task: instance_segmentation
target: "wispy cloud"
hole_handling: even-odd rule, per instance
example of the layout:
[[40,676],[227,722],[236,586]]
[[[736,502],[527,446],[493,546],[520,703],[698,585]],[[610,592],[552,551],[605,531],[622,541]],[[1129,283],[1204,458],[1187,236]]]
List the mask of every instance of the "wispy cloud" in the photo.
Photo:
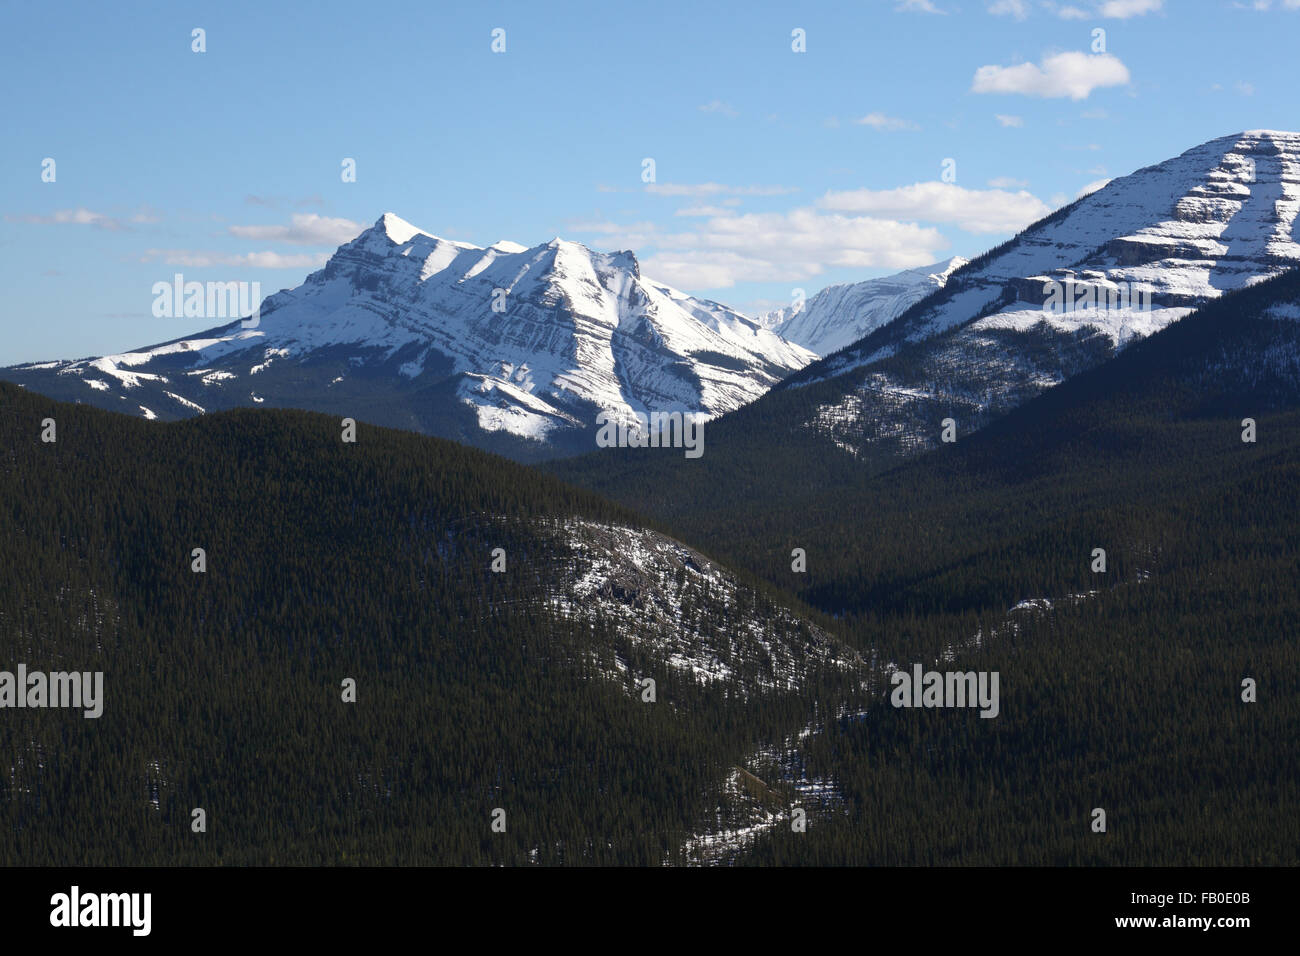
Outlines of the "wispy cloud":
[[910,12],[930,14],[942,14],[946,15],[946,11],[940,9],[930,0],[902,0],[895,8],[895,12]]
[[235,254],[179,249],[149,249],[142,254],[139,261],[145,263],[161,261],[166,264],[194,268],[221,266],[274,269],[306,269],[322,267],[329,257],[328,253],[283,254],[271,251]]
[[1005,128],[1018,128],[1023,127],[1024,123],[1023,118],[1015,115],[997,114],[996,118],[999,124]]
[[247,194],[244,199],[245,204],[268,208],[280,208],[286,206],[297,208],[304,208],[312,206],[320,207],[325,205],[324,200],[321,196],[317,195],[295,199],[273,196],[264,196],[252,194]]
[[710,182],[697,184],[665,183],[652,183],[645,186],[645,191],[654,195],[681,197],[704,197],[728,194],[735,195],[764,196],[782,195],[797,192],[798,188],[781,186],[736,186]]
[[[1164,6],[1164,0],[1094,0],[1085,6],[1067,4],[1059,6],[1049,0],[1044,6],[1054,11],[1059,18],[1067,20],[1104,19],[1128,19],[1162,11]],[[1299,4],[1300,0],[1286,0]]]
[[718,114],[730,117],[735,117],[739,115],[738,111],[728,104],[718,99],[714,99],[708,103],[702,105],[697,108],[702,112]]
[[1163,0],[1106,0],[1101,5],[1099,12],[1101,16],[1106,18],[1125,19],[1159,11],[1163,8]]
[[706,205],[702,206],[694,206],[686,207],[676,210],[674,215],[680,217],[706,217],[724,215],[730,214],[730,210],[721,206],[715,206]]
[[915,123],[901,118],[891,117],[879,112],[874,112],[853,121],[856,125],[864,125],[882,131],[917,130],[921,128]]
[[996,0],[988,5],[987,10],[991,15],[1010,16],[1017,20],[1025,20],[1029,14],[1029,6],[1027,0]]
[[83,225],[110,231],[123,231],[129,229],[132,224],[146,224],[159,222],[160,217],[155,213],[145,210],[124,218],[93,211],[84,207],[59,210],[49,214],[6,215],[5,220],[11,222],[46,225]]
[[356,237],[365,227],[361,224],[342,218],[325,217],[312,213],[292,215],[290,225],[278,225],[229,226],[228,230],[230,234],[239,238],[263,241],[279,241],[300,245],[341,245]]

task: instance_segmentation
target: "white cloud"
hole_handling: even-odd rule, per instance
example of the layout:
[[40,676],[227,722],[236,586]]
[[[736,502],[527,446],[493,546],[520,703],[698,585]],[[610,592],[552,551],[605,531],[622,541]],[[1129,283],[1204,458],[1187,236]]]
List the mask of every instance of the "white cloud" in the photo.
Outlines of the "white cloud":
[[864,189],[827,193],[817,202],[820,207],[832,210],[938,223],[951,223],[967,231],[979,233],[1015,232],[1051,211],[1042,201],[1026,191],[1012,193],[1001,190],[971,190],[949,183],[930,181],[888,190]]
[[[1054,9],[1057,16],[1067,20],[1082,20],[1095,18],[1116,19],[1126,19],[1161,11],[1165,0],[1093,0],[1087,8],[1073,5],[1056,6],[1052,0],[1045,0],[1043,5],[1050,10]],[[1300,3],[1300,0],[1288,0],[1286,1]]]
[[1002,114],[997,114],[996,118],[1000,125],[1005,128],[1008,127],[1017,128],[1024,127],[1023,118],[1019,116]]
[[726,288],[743,281],[796,281],[820,275],[829,267],[902,269],[931,262],[950,244],[936,229],[871,217],[828,214],[807,207],[784,213],[760,213],[711,219],[696,232],[658,237],[655,253],[644,261],[646,273],[674,285],[698,288]]
[[1074,100],[1086,99],[1094,89],[1127,84],[1131,78],[1128,69],[1118,58],[1110,54],[1088,54],[1072,51],[1046,57],[1041,64],[1027,63],[1006,67],[991,65],[979,67],[974,78],[971,92],[1013,94],[1050,98],[1068,97]]
[[890,131],[905,130],[916,130],[920,128],[916,123],[899,118],[891,117],[879,112],[873,112],[853,122],[858,125],[866,125],[878,130]]
[[1013,17],[1017,20],[1025,20],[1029,14],[1027,0],[996,0],[987,7],[989,13],[993,15],[1008,15]]
[[652,221],[622,223],[608,220],[569,223],[571,231],[597,237],[599,248],[638,249],[644,273],[674,286],[694,290],[726,289],[744,282],[781,282],[814,279],[831,269],[908,268],[935,262],[952,246],[941,230],[946,223],[971,232],[1014,232],[1051,211],[1047,205],[1023,189],[1025,182],[1006,178],[991,184],[1000,187],[1021,187],[1020,191],[964,189],[953,184],[927,182],[890,190],[829,191],[814,204],[785,211],[743,213],[725,206],[736,198],[712,198],[755,190],[790,192],[783,187],[736,187],[717,184],[657,184],[658,193],[712,199],[680,207],[675,215],[698,220],[665,227]]
[[342,218],[325,217],[314,214],[293,214],[289,225],[269,226],[229,226],[228,230],[230,234],[240,238],[267,241],[280,241],[301,245],[329,245],[338,246],[355,238],[365,227],[361,224]]
[[932,0],[903,0],[895,8],[895,12],[915,12],[931,14],[946,14],[946,11],[941,10],[935,6]]
[[723,289],[744,281],[792,281],[812,278],[833,267],[901,269],[934,262],[950,243],[937,229],[875,217],[846,215],[803,206],[787,212],[738,214],[728,210],[684,232],[664,232],[648,222],[625,227],[610,222],[575,224],[577,230],[600,234],[606,247],[648,249],[653,253],[642,257],[643,273],[678,287],[694,289]]
[[1101,4],[1100,15],[1105,18],[1122,19],[1143,15],[1161,10],[1163,6],[1163,0],[1107,0]]

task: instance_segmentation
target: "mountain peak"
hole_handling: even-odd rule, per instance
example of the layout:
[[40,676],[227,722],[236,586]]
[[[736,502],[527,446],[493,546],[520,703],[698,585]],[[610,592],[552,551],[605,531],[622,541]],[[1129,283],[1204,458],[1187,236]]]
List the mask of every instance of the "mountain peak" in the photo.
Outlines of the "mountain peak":
[[375,231],[382,233],[399,245],[407,242],[416,235],[431,235],[391,212],[385,212],[379,217],[374,226]]

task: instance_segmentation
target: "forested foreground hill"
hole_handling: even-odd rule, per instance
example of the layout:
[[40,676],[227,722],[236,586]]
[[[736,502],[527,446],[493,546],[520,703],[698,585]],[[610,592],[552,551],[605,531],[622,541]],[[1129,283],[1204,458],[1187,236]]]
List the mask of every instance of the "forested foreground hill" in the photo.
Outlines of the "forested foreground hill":
[[[800,836],[775,828],[762,838],[749,860],[838,863],[1032,863],[1227,864],[1300,863],[1300,582],[1300,324],[1300,277],[1293,273],[1215,303],[975,433],[890,471],[849,473],[848,457],[821,471],[796,442],[740,445],[708,444],[715,470],[758,468],[754,480],[790,490],[785,500],[715,494],[717,473],[693,478],[683,462],[647,455],[638,473],[626,452],[611,452],[606,472],[595,455],[554,469],[654,514],[716,557],[757,571],[839,620],[845,634],[901,667],[944,660],[1001,674],[1002,711],[989,721],[968,712],[895,709],[882,702],[803,740],[794,758],[814,778],[834,775],[842,814]],[[1093,809],[1107,809],[1111,826],[1104,838],[1088,828]],[[807,573],[792,573],[790,551],[807,550]],[[1258,700],[1242,701],[1245,680],[1256,682]]]
[[[347,444],[338,419],[298,412],[238,411],[171,424],[149,423],[0,387],[0,670],[103,672],[102,717],[84,718],[80,709],[0,709],[0,862],[7,864],[685,863],[689,839],[713,826],[733,766],[764,743],[804,725],[816,699],[853,699],[862,683],[863,662],[840,642],[703,556],[651,530],[619,507],[498,458],[448,442],[363,426]],[[195,809],[205,811],[206,832],[194,832]],[[346,680],[355,681],[355,702],[344,701]],[[206,570],[193,570],[201,547]]]

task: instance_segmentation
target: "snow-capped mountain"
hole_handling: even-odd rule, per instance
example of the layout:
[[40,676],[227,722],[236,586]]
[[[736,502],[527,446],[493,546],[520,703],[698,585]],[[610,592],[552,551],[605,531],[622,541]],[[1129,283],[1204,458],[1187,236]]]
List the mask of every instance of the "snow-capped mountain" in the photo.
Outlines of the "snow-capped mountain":
[[1300,266],[1296,211],[1300,210],[1300,133],[1258,130],[1220,138],[1119,179],[1061,209],[953,273],[943,288],[846,350],[808,367],[782,384],[782,389],[835,379],[844,385],[837,399],[823,403],[806,424],[855,455],[880,442],[905,452],[928,447],[938,441],[941,419],[953,417],[964,434],[1082,370],[1106,360],[1131,341],[1148,336],[1214,298]]
[[803,303],[760,315],[756,321],[788,340],[824,357],[848,346],[896,318],[914,304],[943,286],[951,274],[968,261],[962,257],[953,257],[940,263],[907,270],[885,277],[826,287]]
[[151,418],[172,419],[233,406],[258,404],[319,410],[453,438],[525,459],[593,447],[596,415],[604,409],[620,422],[657,412],[713,417],[748,403],[816,356],[719,303],[701,300],[643,277],[632,252],[605,254],[559,239],[530,248],[502,241],[486,248],[433,236],[388,212],[298,286],[265,298],[255,328],[239,321],[153,347],[99,358],[25,365],[3,370],[4,377],[58,398],[82,401]]

